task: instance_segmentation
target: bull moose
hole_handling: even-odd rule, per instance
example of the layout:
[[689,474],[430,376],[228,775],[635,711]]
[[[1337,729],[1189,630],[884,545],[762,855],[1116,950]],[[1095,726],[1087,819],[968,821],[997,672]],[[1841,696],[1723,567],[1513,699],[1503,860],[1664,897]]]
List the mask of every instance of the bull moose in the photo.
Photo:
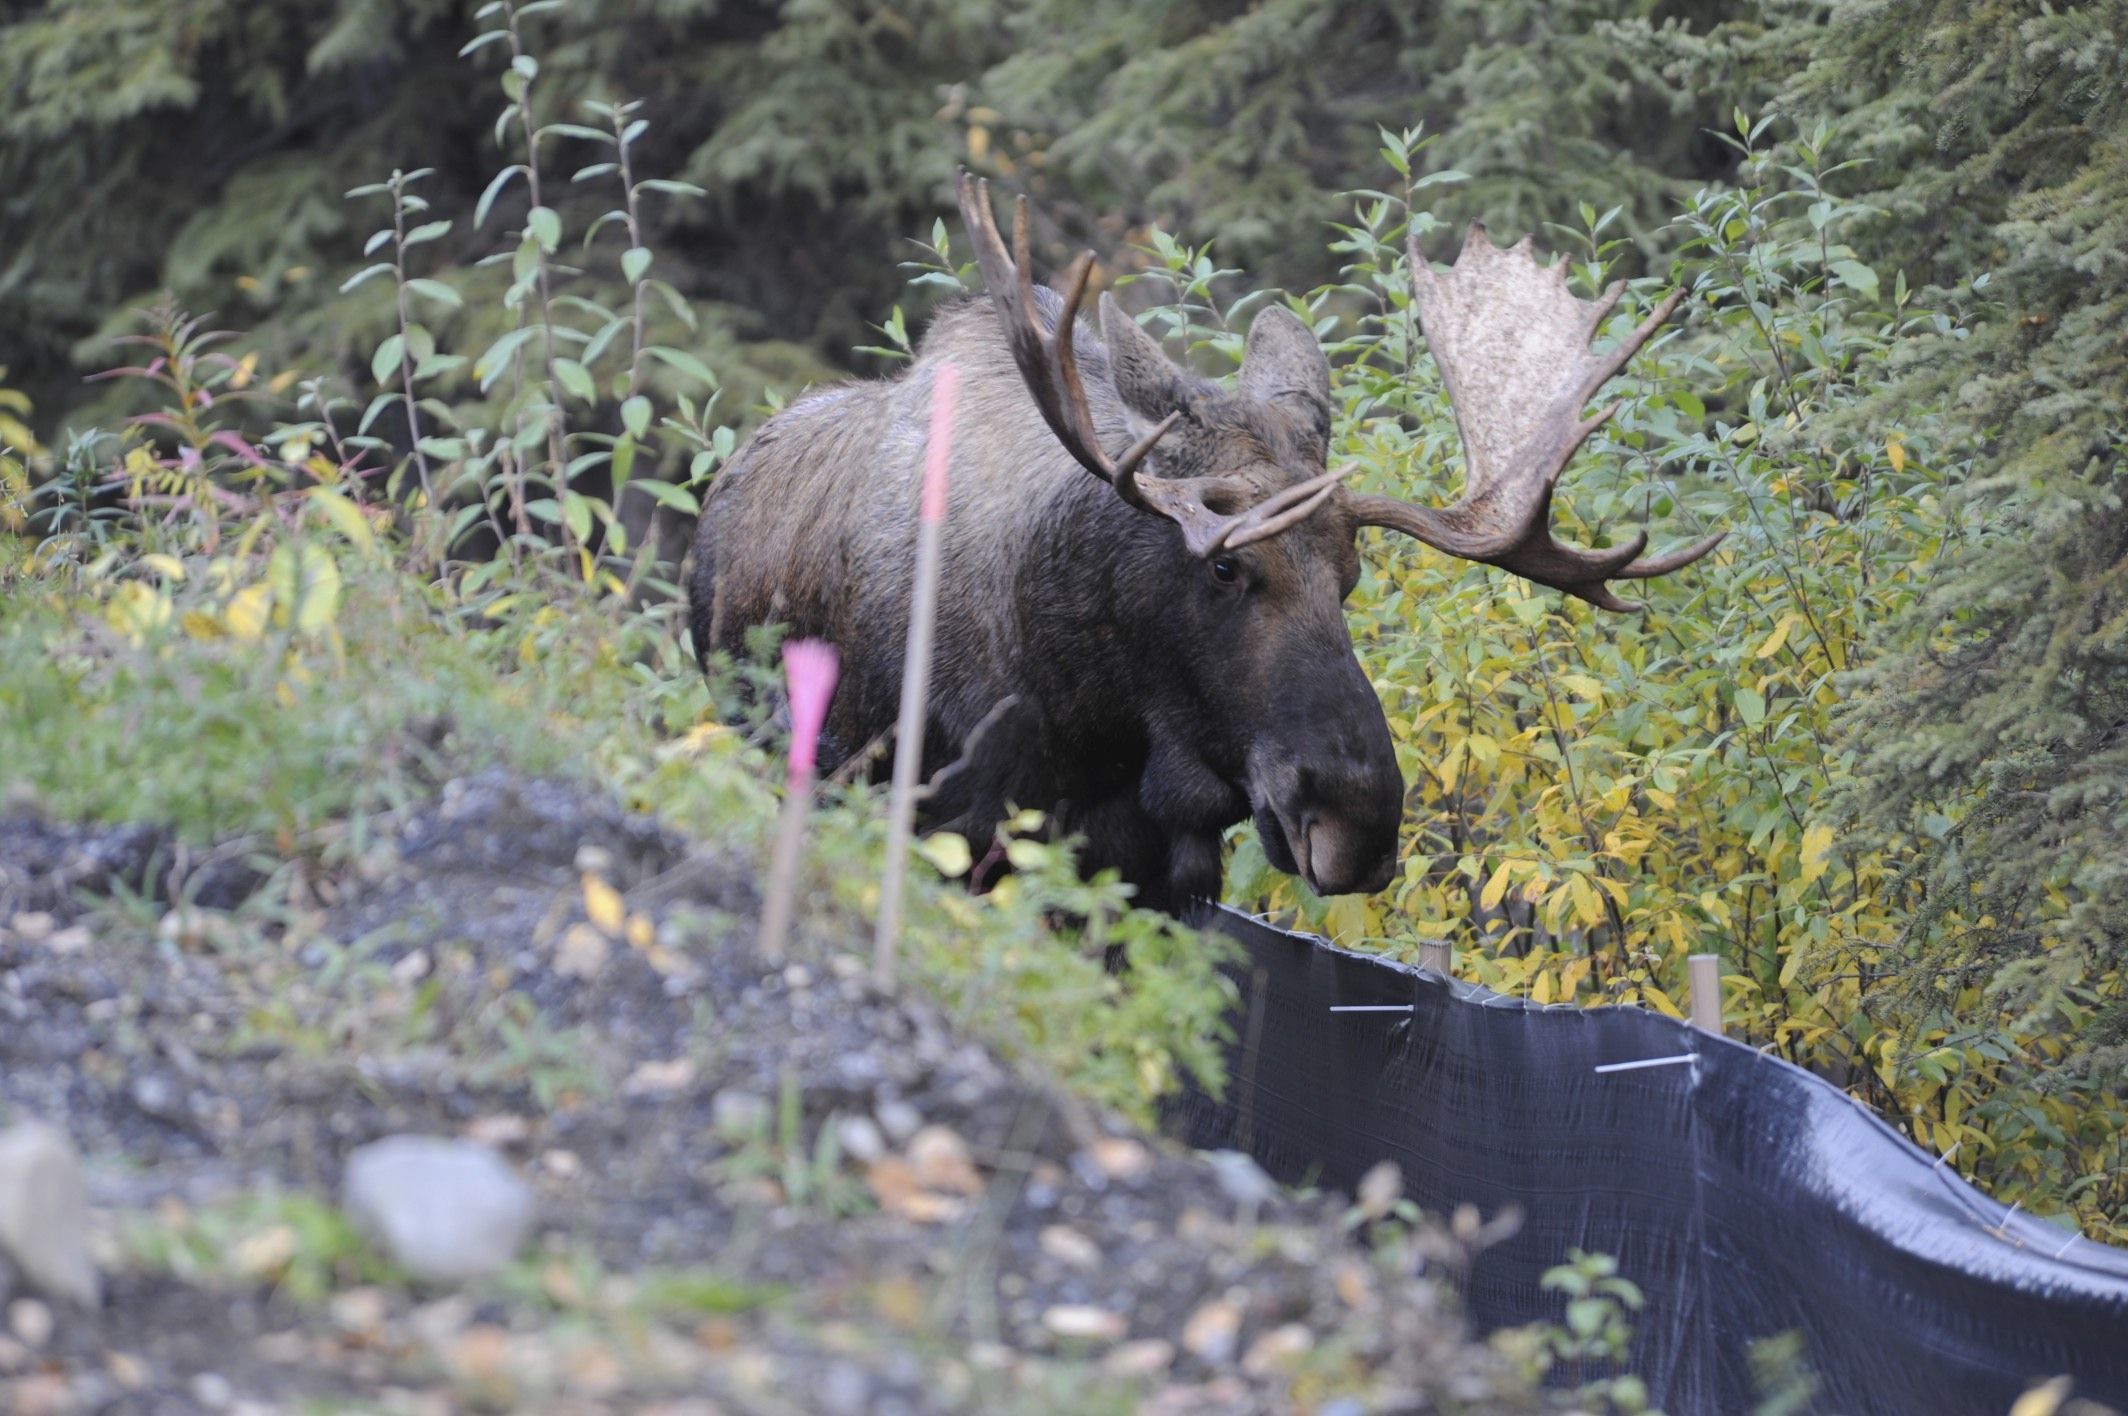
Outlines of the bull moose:
[[703,507],[688,586],[698,652],[737,648],[748,627],[777,622],[840,645],[845,666],[822,751],[830,762],[876,740],[895,723],[910,607],[919,470],[933,376],[949,360],[962,375],[923,771],[935,777],[923,824],[987,841],[1013,806],[1043,808],[1055,829],[1083,837],[1083,868],[1115,867],[1144,904],[1172,911],[1219,894],[1225,829],[1253,815],[1269,860],[1324,895],[1383,889],[1394,869],[1405,791],[1382,708],[1356,657],[1340,606],[1359,578],[1358,530],[1379,526],[1615,610],[1631,609],[1605,582],[1662,575],[1706,555],[1720,536],[1644,560],[1645,533],[1603,551],[1563,545],[1548,526],[1553,487],[1573,451],[1614,409],[1583,418],[1582,409],[1677,307],[1677,291],[1612,348],[1588,349],[1621,288],[1584,302],[1522,244],[1502,252],[1475,223],[1450,274],[1436,275],[1413,243],[1409,260],[1418,315],[1451,397],[1465,452],[1465,496],[1445,511],[1349,490],[1326,464],[1332,417],[1328,362],[1310,327],[1282,305],[1254,318],[1235,390],[1182,369],[1107,293],[1099,300],[1098,343],[1078,324],[1093,255],[1083,253],[1064,275],[1062,296],[1031,283],[1025,196],[1019,199],[1009,253],[996,225],[986,184],[961,174],[958,200],[989,294],[941,310],[910,368],[893,379],[814,391],[766,422],[723,472]]

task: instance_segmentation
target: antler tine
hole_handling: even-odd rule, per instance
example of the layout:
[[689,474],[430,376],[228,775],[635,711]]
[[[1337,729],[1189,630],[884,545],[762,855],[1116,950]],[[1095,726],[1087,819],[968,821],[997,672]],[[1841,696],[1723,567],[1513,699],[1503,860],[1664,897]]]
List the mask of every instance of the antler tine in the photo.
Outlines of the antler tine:
[[1173,413],[1113,460],[1103,450],[1079,372],[1074,341],[1077,318],[1091,275],[1092,254],[1083,252],[1067,271],[1067,290],[1054,333],[1043,331],[1030,274],[1028,201],[1024,194],[1017,196],[1010,254],[996,225],[987,183],[962,170],[958,180],[958,201],[987,286],[1004,325],[1017,366],[1046,423],[1062,445],[1092,474],[1111,485],[1125,501],[1139,509],[1165,515],[1171,512],[1150,502],[1134,473],[1152,447],[1181,417]]
[[1379,495],[1352,499],[1358,522],[1398,530],[1456,556],[1498,566],[1610,610],[1636,609],[1607,590],[1607,579],[1651,579],[1706,556],[1722,538],[1721,533],[1662,556],[1640,559],[1647,537],[1637,532],[1628,544],[1599,551],[1570,546],[1553,537],[1549,510],[1559,474],[1583,441],[1617,411],[1615,403],[1584,419],[1580,411],[1674,313],[1686,292],[1672,291],[1625,338],[1599,354],[1587,349],[1624,289],[1615,283],[1593,302],[1571,294],[1559,269],[1537,266],[1527,240],[1506,252],[1494,246],[1482,225],[1473,221],[1455,265],[1446,276],[1435,274],[1414,239],[1409,247],[1414,303],[1454,409],[1465,452],[1465,494],[1454,506],[1437,511]]
[[1212,550],[1237,549],[1280,533],[1310,516],[1334,493],[1338,484],[1358,468],[1349,464],[1278,492],[1230,519],[1212,543]]

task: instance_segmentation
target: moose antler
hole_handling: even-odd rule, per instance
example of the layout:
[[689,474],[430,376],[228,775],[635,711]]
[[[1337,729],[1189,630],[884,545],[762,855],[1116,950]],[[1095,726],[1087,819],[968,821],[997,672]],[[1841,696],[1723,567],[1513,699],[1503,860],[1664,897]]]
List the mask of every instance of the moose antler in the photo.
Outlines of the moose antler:
[[1442,511],[1383,496],[1353,497],[1358,523],[1401,531],[1455,556],[1490,564],[1614,611],[1643,608],[1614,596],[1604,582],[1611,579],[1644,579],[1665,574],[1705,556],[1727,533],[1718,533],[1675,552],[1642,560],[1647,534],[1638,531],[1626,545],[1598,551],[1569,546],[1553,537],[1548,514],[1558,478],[1576,448],[1618,410],[1616,402],[1585,419],[1580,410],[1675,311],[1685,292],[1673,291],[1620,343],[1600,354],[1587,347],[1618,300],[1624,283],[1613,283],[1595,302],[1578,299],[1567,289],[1565,261],[1546,269],[1534,262],[1528,237],[1507,251],[1494,247],[1483,225],[1473,221],[1450,274],[1436,276],[1413,238],[1408,249],[1418,317],[1451,398],[1465,453],[1465,491],[1461,501]]
[[1073,335],[1091,272],[1093,253],[1083,251],[1066,271],[1064,304],[1052,331],[1044,327],[1029,273],[1028,204],[1024,194],[1016,199],[1012,245],[1009,254],[996,225],[986,183],[961,170],[958,181],[958,203],[981,270],[1021,374],[1045,420],[1057,439],[1089,472],[1110,485],[1129,506],[1176,522],[1191,553],[1206,557],[1274,535],[1310,515],[1330,497],[1350,468],[1330,472],[1283,490],[1237,514],[1215,512],[1204,499],[1215,478],[1139,479],[1137,469],[1151,449],[1182,417],[1180,409],[1167,416],[1114,459],[1103,450],[1078,367]]

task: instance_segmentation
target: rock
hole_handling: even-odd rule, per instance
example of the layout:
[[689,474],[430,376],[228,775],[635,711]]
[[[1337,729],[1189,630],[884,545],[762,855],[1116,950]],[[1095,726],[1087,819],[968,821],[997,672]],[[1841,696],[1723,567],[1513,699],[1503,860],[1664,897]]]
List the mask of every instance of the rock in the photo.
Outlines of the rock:
[[1089,1270],[1099,1268],[1102,1252],[1094,1241],[1078,1230],[1065,1225],[1048,1225],[1039,1232],[1038,1243],[1044,1253],[1073,1267]]
[[933,1125],[920,1129],[908,1143],[907,1159],[918,1183],[928,1189],[974,1195],[982,1194],[983,1182],[975,1168],[965,1141],[955,1132],[943,1126]]
[[911,1104],[898,1100],[889,1100],[880,1103],[875,1109],[876,1118],[886,1135],[897,1144],[908,1141],[923,1125],[922,1114]]
[[1105,1178],[1122,1181],[1134,1179],[1146,1172],[1152,1165],[1152,1155],[1149,1149],[1139,1141],[1123,1137],[1102,1137],[1088,1147],[1092,1163]]
[[97,1306],[100,1296],[100,1278],[89,1255],[86,1187],[75,1148],[66,1133],[46,1122],[22,1121],[0,1133],[0,1254],[12,1260],[29,1282],[49,1296],[87,1307]]
[[1394,1160],[1384,1159],[1369,1169],[1361,1179],[1356,1190],[1355,1197],[1359,1211],[1367,1220],[1378,1221],[1385,1217],[1403,1195],[1404,1183],[1401,1169]]
[[599,974],[605,966],[611,951],[611,944],[605,935],[590,925],[578,923],[567,928],[555,950],[553,964],[554,972],[565,978],[590,979]]
[[766,1098],[740,1090],[727,1088],[716,1092],[711,1105],[713,1128],[721,1134],[728,1136],[741,1136],[767,1128],[771,1117],[771,1106]]
[[1171,1367],[1175,1356],[1175,1345],[1163,1339],[1142,1339],[1122,1344],[1111,1351],[1102,1361],[1102,1369],[1111,1376],[1126,1378],[1142,1378],[1162,1374]]
[[1124,1315],[1091,1305],[1075,1304],[1062,1304],[1049,1307],[1042,1315],[1043,1326],[1062,1337],[1113,1341],[1123,1336],[1129,1327]]
[[694,1083],[697,1068],[692,1058],[680,1057],[662,1061],[646,1061],[637,1066],[623,1083],[622,1094],[631,1097],[663,1097],[680,1091]]
[[463,1135],[470,1141],[499,1150],[521,1143],[529,1138],[532,1127],[528,1118],[508,1113],[495,1113],[474,1118],[464,1126]]
[[837,1142],[842,1153],[858,1163],[869,1165],[886,1154],[886,1142],[881,1130],[869,1117],[842,1117],[837,1124]]
[[1182,1336],[1182,1347],[1208,1365],[1222,1365],[1234,1355],[1242,1319],[1242,1310],[1237,1304],[1223,1299],[1218,1299],[1206,1303],[1196,1310],[1185,1325]]
[[223,1410],[231,1406],[235,1398],[234,1390],[230,1382],[218,1373],[204,1372],[193,1377],[189,1385],[194,1402],[209,1410]]
[[1202,1157],[1212,1168],[1222,1191],[1238,1204],[1254,1207],[1264,1205],[1277,1197],[1278,1186],[1249,1155],[1239,1151],[1223,1150],[1202,1153]]
[[469,1141],[410,1135],[389,1137],[358,1149],[349,1157],[344,1184],[344,1204],[352,1222],[375,1239],[401,1268],[418,1278],[436,1282],[455,1282],[495,1272],[509,1263],[528,1234],[534,1218],[532,1192],[495,1152]]
[[1298,1323],[1289,1323],[1264,1334],[1252,1343],[1242,1359],[1241,1367],[1245,1375],[1259,1378],[1290,1369],[1316,1345],[1314,1335],[1306,1326]]
[[55,1318],[49,1306],[35,1299],[23,1298],[10,1303],[7,1310],[8,1325],[18,1339],[28,1347],[34,1349],[42,1348],[50,1339],[55,1328]]

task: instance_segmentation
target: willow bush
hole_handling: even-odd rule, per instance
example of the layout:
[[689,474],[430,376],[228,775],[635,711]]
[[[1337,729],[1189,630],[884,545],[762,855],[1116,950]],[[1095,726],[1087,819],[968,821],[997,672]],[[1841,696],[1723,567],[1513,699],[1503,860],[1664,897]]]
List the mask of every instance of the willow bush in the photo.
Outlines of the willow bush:
[[[1269,868],[1246,828],[1238,834],[1232,898],[1297,916],[1346,943],[1414,957],[1419,939],[1451,940],[1462,975],[1541,1003],[1632,1003],[1680,1015],[1688,954],[1719,953],[1731,1033],[1833,1079],[1996,1193],[2114,1236],[2128,1234],[2128,1183],[2119,1167],[2123,1106],[2100,1080],[2064,1072],[2062,1020],[2008,1006],[1969,960],[1918,959],[1908,940],[1929,901],[1911,869],[1950,816],[1924,821],[1921,833],[1852,837],[1831,804],[1871,745],[1841,731],[1840,717],[1870,647],[1989,526],[1964,489],[1976,450],[1944,403],[1887,408],[1875,395],[1906,366],[1947,357],[1989,311],[1986,277],[1923,299],[1847,242],[1871,211],[1844,196],[1837,132],[1736,117],[1739,182],[1692,195],[1660,238],[1676,253],[1666,274],[1635,281],[1611,329],[1619,334],[1669,285],[1691,292],[1684,309],[1619,382],[1627,405],[1570,466],[1554,513],[1564,535],[1593,546],[1615,544],[1645,524],[1659,546],[1728,527],[1722,547],[1689,570],[1646,584],[1646,615],[1610,615],[1390,537],[1373,544],[1349,613],[1363,661],[1381,694],[1409,786],[1403,877],[1383,896],[1322,901]],[[1298,303],[1336,338],[1339,414],[1333,458],[1359,463],[1357,484],[1445,503],[1455,497],[1459,445],[1440,378],[1414,346],[1402,238],[1415,232],[1432,258],[1450,260],[1462,239],[1422,205],[1428,191],[1412,178],[1396,190],[1356,193],[1343,279]],[[1235,350],[1234,313],[1206,298],[1202,254],[1167,245],[1159,254],[1187,296],[1155,316],[1213,361]],[[1606,284],[1625,239],[1617,212],[1583,208],[1581,228],[1547,232],[1584,296]],[[1395,172],[1411,173],[1418,134],[1383,135]],[[2112,975],[2090,987],[2118,999]]]

